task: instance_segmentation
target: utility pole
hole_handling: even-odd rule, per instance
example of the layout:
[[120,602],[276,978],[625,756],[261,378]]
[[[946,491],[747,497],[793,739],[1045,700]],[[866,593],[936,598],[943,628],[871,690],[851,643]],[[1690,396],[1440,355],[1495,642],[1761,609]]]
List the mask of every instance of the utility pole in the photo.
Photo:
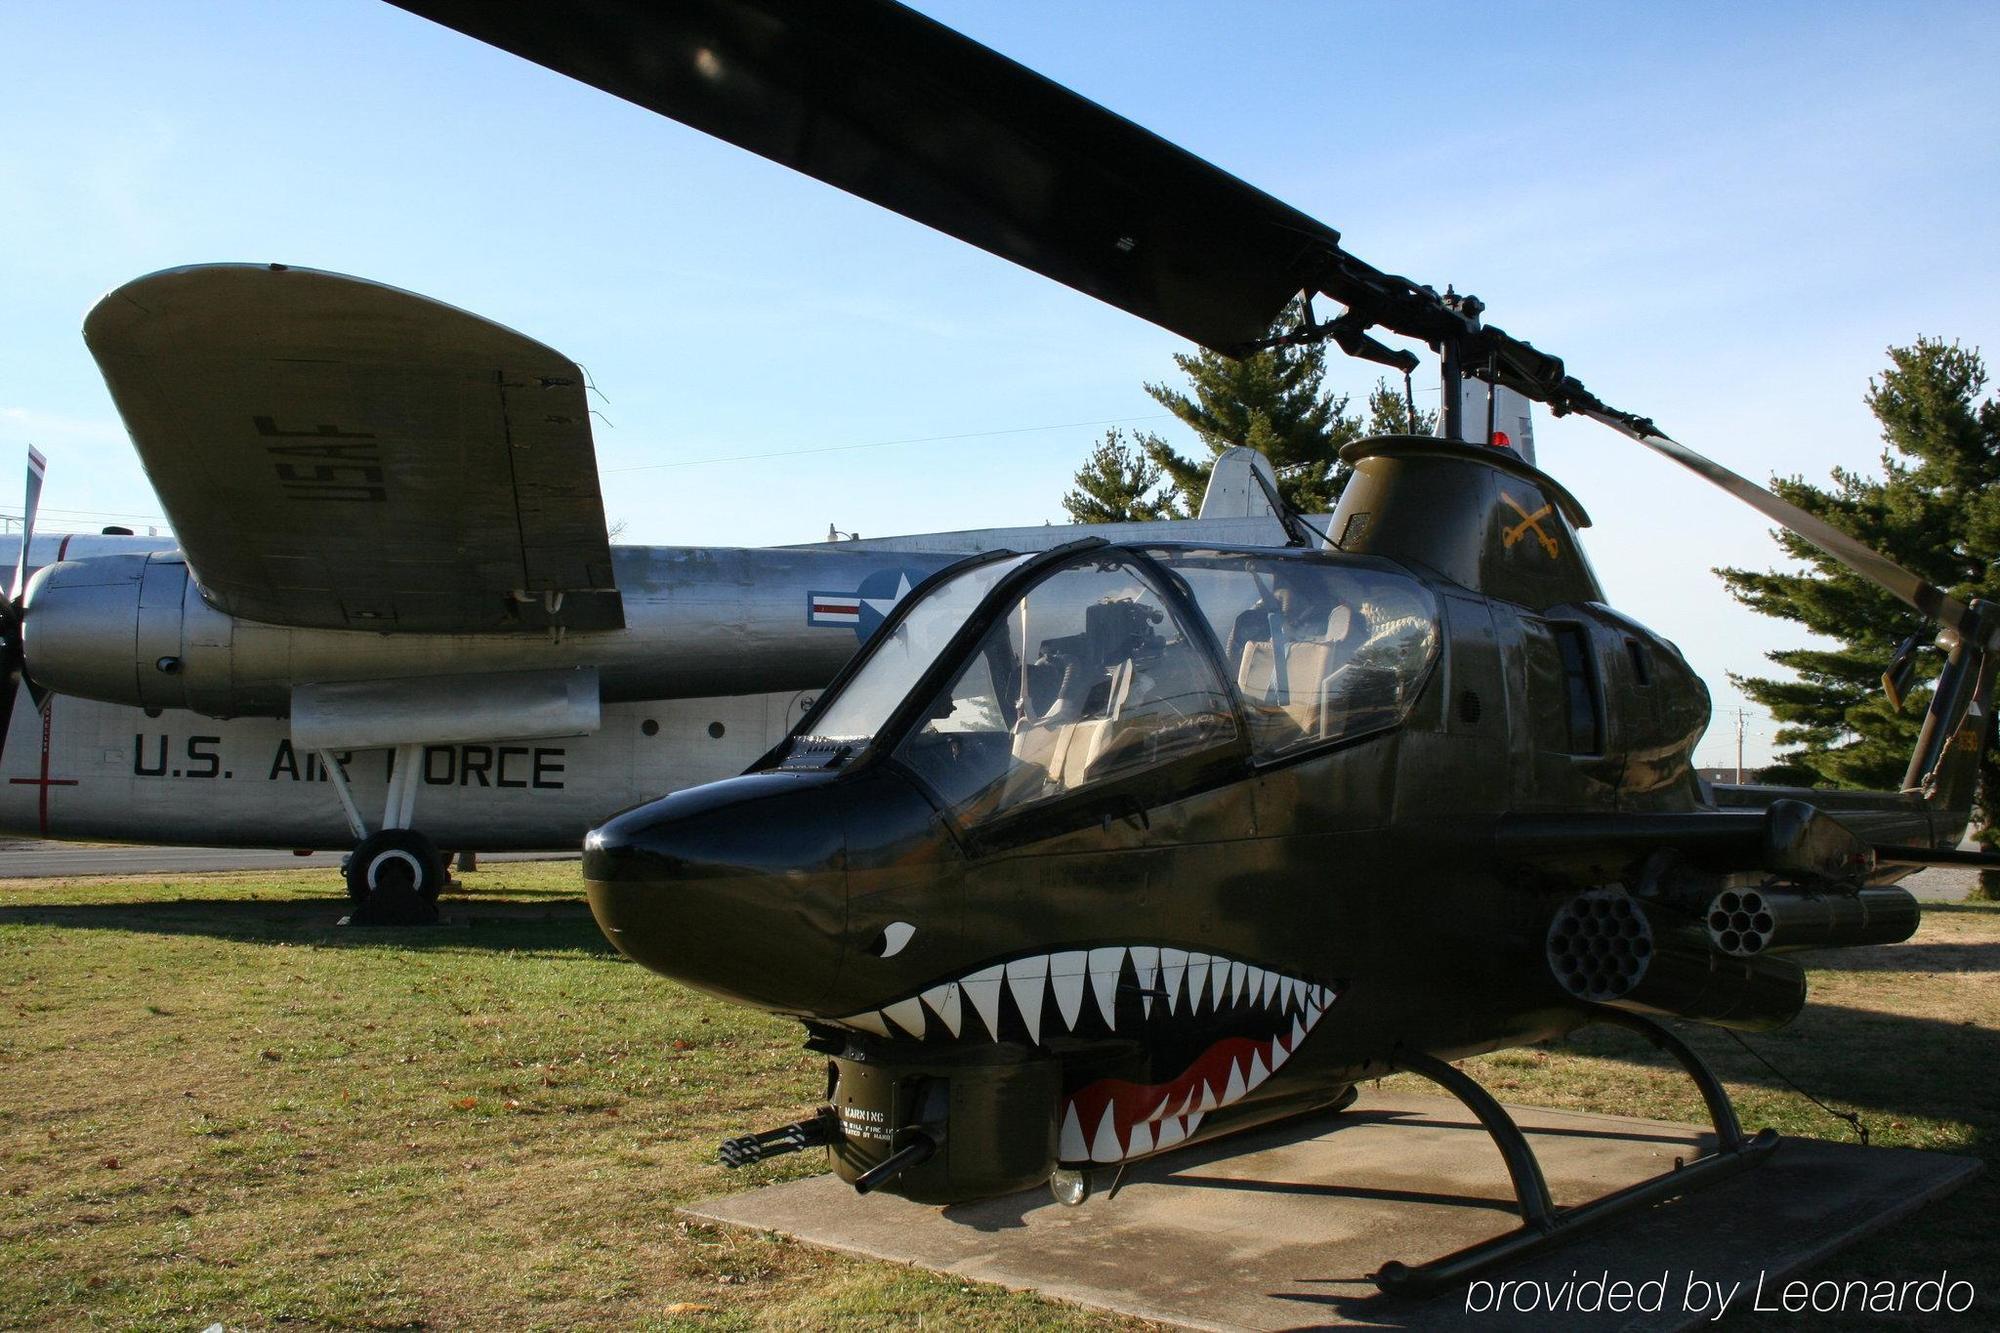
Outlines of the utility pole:
[[1739,707],[1737,713],[1736,737],[1737,743],[1736,776],[1736,785],[1744,784],[1744,746],[1747,721],[1745,708]]

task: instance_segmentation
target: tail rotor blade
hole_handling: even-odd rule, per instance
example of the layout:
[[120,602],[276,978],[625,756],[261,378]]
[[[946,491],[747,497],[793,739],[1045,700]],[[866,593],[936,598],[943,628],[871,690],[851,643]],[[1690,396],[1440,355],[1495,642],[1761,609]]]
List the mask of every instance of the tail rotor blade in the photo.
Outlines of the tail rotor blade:
[[1583,414],[1691,470],[1814,546],[1856,574],[1896,596],[1928,618],[1962,632],[1974,624],[1969,607],[1937,587],[1811,513],[1668,437],[1642,428],[1618,414],[1585,408]]
[[19,617],[19,604],[25,587],[31,542],[46,469],[46,458],[31,445],[28,452],[28,465],[23,512],[23,526],[14,576],[8,596],[16,621]]

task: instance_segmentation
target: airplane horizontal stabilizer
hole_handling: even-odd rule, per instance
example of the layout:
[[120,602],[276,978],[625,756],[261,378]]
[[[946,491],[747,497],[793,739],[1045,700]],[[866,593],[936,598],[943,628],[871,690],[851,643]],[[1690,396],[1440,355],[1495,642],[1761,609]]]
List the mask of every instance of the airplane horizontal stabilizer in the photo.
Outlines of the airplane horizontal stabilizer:
[[615,629],[625,622],[612,571],[581,370],[560,353],[477,316],[408,292],[351,277],[278,265],[205,265],[168,270],[135,280],[105,296],[86,318],[85,335],[206,601],[230,615],[290,626],[432,633]]

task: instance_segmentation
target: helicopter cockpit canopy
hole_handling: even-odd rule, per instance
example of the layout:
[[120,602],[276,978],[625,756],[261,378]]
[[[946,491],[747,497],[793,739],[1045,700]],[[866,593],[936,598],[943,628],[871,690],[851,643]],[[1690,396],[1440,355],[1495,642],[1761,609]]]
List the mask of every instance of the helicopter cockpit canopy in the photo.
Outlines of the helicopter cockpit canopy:
[[1093,545],[1036,556],[1005,556],[960,566],[910,597],[776,759],[780,767],[819,766],[857,753],[888,755],[925,783],[961,825],[976,825],[1088,788],[1211,760],[1268,762],[1392,729],[1408,714],[1439,650],[1437,606],[1425,586],[1387,561],[1323,553]]

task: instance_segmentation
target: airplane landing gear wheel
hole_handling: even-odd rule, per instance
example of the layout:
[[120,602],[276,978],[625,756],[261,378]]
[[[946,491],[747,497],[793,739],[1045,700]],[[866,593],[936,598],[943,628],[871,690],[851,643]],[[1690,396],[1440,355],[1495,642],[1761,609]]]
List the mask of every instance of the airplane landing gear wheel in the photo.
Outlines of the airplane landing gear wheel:
[[386,829],[367,836],[352,852],[345,867],[348,893],[358,903],[369,903],[379,898],[404,898],[432,904],[447,879],[442,857],[433,843],[422,834],[408,829]]

